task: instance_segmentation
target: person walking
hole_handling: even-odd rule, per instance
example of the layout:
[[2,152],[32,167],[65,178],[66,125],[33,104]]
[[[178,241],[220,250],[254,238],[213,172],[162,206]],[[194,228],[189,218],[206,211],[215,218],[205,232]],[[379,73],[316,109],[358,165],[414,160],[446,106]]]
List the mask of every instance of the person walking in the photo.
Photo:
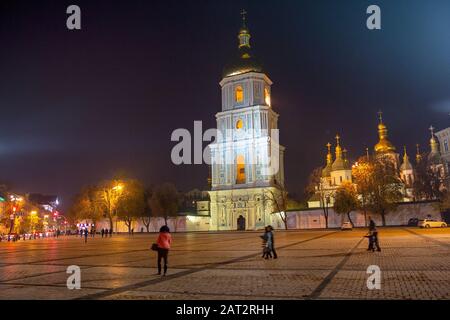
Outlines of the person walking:
[[261,237],[263,240],[262,246],[263,248],[263,253],[262,258],[267,259],[272,258],[272,234],[271,234],[269,226],[267,226],[266,228],[265,226],[265,231],[263,235]]
[[168,226],[161,226],[160,231],[156,242],[157,246],[157,257],[158,275],[161,275],[161,260],[164,260],[164,276],[166,275],[168,267],[168,255],[172,242],[172,237],[170,233],[170,230]]
[[87,228],[84,230],[84,233],[85,243],[87,243],[87,240],[89,232]]
[[369,242],[368,251],[375,251],[375,249],[380,252],[381,250],[380,245],[379,247],[378,231],[376,227],[376,223],[371,219],[373,218],[369,217],[370,220],[369,225],[369,236],[368,234]]
[[103,239],[105,231],[103,227],[101,230],[101,236]]
[[271,235],[272,245],[271,244],[273,256],[274,259],[277,259],[277,254],[275,249],[274,236],[273,234],[274,228],[270,225],[268,226],[270,230],[269,230]]

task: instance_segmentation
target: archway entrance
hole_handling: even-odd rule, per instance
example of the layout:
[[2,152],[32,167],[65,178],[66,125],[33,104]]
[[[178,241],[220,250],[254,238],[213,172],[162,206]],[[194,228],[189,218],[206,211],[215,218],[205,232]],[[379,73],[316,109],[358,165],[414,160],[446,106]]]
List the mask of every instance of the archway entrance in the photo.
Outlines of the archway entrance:
[[237,220],[237,230],[240,231],[245,230],[245,222],[246,222],[245,218],[241,215],[240,215]]

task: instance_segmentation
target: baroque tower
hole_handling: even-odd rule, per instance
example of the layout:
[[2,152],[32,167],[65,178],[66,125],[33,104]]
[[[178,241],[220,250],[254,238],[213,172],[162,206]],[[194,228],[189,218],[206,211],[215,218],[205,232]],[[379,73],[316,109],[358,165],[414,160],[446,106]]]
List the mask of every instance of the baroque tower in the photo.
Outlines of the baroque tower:
[[250,42],[251,34],[246,24],[245,11],[242,11],[243,23],[238,34],[238,55],[235,60],[224,69],[223,77],[220,83],[222,95],[222,110],[216,114],[218,136],[215,142],[209,145],[211,156],[211,173],[212,177],[210,194],[211,204],[211,215],[210,230],[251,230],[260,229],[269,224],[274,223],[274,195],[278,196],[284,187],[284,169],[283,165],[284,147],[278,145],[278,115],[273,109],[271,103],[271,81],[253,55]]

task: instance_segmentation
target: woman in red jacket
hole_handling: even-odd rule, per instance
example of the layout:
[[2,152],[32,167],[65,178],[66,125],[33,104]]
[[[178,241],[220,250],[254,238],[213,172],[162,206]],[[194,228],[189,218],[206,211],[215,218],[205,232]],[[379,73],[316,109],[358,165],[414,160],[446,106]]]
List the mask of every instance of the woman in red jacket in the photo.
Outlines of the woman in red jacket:
[[164,276],[165,276],[167,272],[168,262],[168,255],[170,247],[172,242],[172,238],[170,233],[170,229],[166,226],[161,226],[160,231],[157,241],[158,251],[158,275],[161,275],[161,260],[164,259]]

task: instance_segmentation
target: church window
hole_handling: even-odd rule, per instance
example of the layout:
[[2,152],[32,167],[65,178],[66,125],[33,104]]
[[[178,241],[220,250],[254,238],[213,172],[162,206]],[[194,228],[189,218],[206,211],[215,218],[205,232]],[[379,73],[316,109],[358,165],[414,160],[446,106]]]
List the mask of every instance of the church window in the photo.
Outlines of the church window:
[[243,184],[246,182],[245,167],[245,160],[243,155],[238,155],[236,159],[236,184]]
[[339,178],[340,178],[340,183],[342,183],[343,179],[341,175]]
[[448,145],[448,141],[446,138],[444,141],[444,151],[447,152],[449,151]]
[[240,103],[242,103],[244,100],[244,96],[243,87],[239,85],[235,89],[235,102]]
[[268,87],[265,87],[264,92],[264,97],[266,105],[271,106],[271,101],[269,89]]

